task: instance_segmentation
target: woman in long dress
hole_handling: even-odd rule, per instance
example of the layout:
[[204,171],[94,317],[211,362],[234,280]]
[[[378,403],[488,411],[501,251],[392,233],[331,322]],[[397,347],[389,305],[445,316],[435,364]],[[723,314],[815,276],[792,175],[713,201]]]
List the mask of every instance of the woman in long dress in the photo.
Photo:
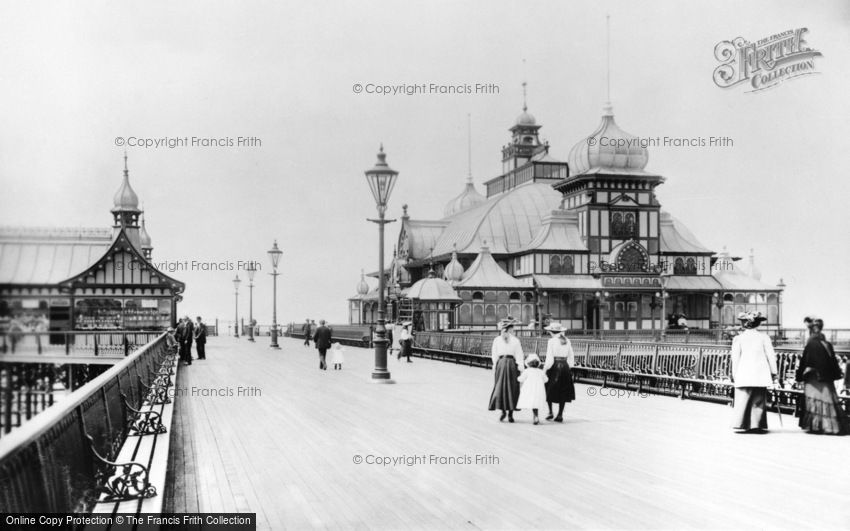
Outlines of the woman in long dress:
[[[545,328],[553,336],[548,340],[544,368],[548,381],[546,388],[546,398],[549,412],[545,420],[563,422],[563,412],[565,403],[573,401],[576,397],[574,385],[571,373],[571,368],[575,363],[575,355],[570,341],[565,335],[565,330],[560,323],[554,323]],[[559,408],[557,416],[553,417],[552,403],[558,403]]]
[[848,420],[842,409],[833,382],[843,377],[832,346],[822,333],[823,323],[822,319],[814,318],[809,325],[810,336],[804,348],[796,373],[796,381],[804,383],[804,393],[805,407],[799,422],[800,427],[810,433],[820,433],[842,435],[848,433]]
[[524,367],[524,356],[520,342],[512,333],[515,321],[509,318],[501,320],[498,324],[500,335],[494,339],[491,350],[492,364],[494,371],[494,387],[491,394],[489,405],[489,411],[501,410],[500,422],[507,416],[509,422],[514,423],[513,411],[517,409],[517,403],[520,387],[518,379],[519,373]]
[[777,375],[776,355],[768,335],[756,329],[766,319],[761,312],[745,312],[738,315],[744,330],[733,339],[731,351],[732,379],[734,386],[734,429],[750,432],[763,432],[767,430],[766,408],[768,389],[776,379]]

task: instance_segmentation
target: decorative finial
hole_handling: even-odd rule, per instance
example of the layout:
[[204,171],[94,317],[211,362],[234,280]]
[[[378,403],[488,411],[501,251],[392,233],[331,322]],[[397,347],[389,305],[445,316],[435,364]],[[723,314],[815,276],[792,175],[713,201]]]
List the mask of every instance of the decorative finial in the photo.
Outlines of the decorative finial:
[[128,174],[128,159],[127,152],[128,151],[124,150],[124,161],[125,165],[124,170],[124,175],[127,176]]
[[408,216],[408,206],[407,204],[403,204],[402,206],[403,210],[403,217],[407,218]]
[[523,111],[526,112],[527,110],[527,92],[526,88],[528,83],[524,80],[522,84],[523,88]]

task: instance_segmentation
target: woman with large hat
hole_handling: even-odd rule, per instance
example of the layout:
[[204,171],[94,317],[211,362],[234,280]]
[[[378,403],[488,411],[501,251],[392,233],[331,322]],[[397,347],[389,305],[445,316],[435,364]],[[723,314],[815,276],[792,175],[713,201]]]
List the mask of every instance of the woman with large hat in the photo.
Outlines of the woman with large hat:
[[766,408],[768,389],[777,378],[776,355],[768,335],[757,330],[758,326],[766,319],[761,312],[744,312],[738,315],[744,330],[733,339],[731,350],[732,378],[734,388],[734,429],[750,432],[762,432],[767,430]]
[[800,427],[810,433],[821,433],[842,435],[848,433],[848,420],[842,409],[833,382],[843,377],[832,344],[828,342],[823,334],[823,320],[816,317],[807,317],[805,322],[809,328],[810,335],[802,353],[796,373],[796,380],[804,384],[804,394],[805,406],[799,422]]
[[546,420],[553,420],[552,404],[557,402],[559,407],[557,416],[553,417],[555,422],[563,422],[564,403],[573,401],[576,396],[570,368],[575,365],[575,355],[570,341],[565,334],[565,330],[560,323],[551,323],[546,329],[553,336],[548,340],[544,368],[548,381],[546,387],[546,396],[549,412]]
[[519,373],[524,367],[524,356],[519,339],[513,335],[513,328],[516,323],[512,318],[501,319],[497,326],[501,334],[494,339],[491,350],[492,364],[495,376],[494,387],[490,398],[489,411],[501,410],[500,421],[504,421],[506,416],[509,422],[514,423],[513,415],[519,395],[520,387],[518,379]]

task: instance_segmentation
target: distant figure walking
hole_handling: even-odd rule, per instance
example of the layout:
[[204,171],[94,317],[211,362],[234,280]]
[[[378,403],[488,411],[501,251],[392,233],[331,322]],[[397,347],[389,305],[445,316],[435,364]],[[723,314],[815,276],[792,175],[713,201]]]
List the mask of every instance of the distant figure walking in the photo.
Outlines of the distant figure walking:
[[335,342],[332,344],[331,355],[331,363],[333,364],[334,370],[342,370],[342,365],[344,362],[344,350],[339,342]]
[[843,411],[833,383],[843,377],[832,344],[826,341],[823,331],[823,319],[813,318],[808,323],[810,335],[802,353],[795,377],[796,381],[804,383],[804,394],[805,406],[799,422],[800,427],[810,433],[817,433],[843,435],[848,433],[848,420]]
[[409,321],[402,323],[402,329],[399,340],[400,344],[398,359],[400,361],[402,357],[406,357],[408,363],[411,363],[412,337],[411,327],[413,323]]
[[514,423],[513,411],[517,409],[517,402],[519,395],[519,371],[524,368],[524,356],[520,342],[512,333],[515,322],[511,317],[502,320],[497,324],[500,335],[494,339],[491,350],[492,364],[494,371],[494,387],[491,394],[489,405],[489,411],[501,410],[500,423],[507,416],[509,422]]
[[326,326],[325,320],[320,320],[319,325],[314,334],[313,338],[315,345],[319,352],[320,363],[319,366],[320,370],[326,370],[327,368],[326,358],[327,350],[331,347],[332,335],[332,330]]
[[302,332],[304,335],[304,346],[309,348],[313,330],[310,319],[306,319],[304,324],[302,326]]
[[193,336],[195,341],[198,356],[198,360],[205,360],[205,347],[207,336],[207,328],[201,317],[197,315],[197,322],[194,328]]
[[548,379],[545,373],[540,367],[540,358],[535,354],[530,354],[525,361],[527,367],[518,377],[518,381],[522,384],[517,405],[517,409],[532,409],[533,415],[533,424],[539,424],[538,411],[546,405],[546,383]]
[[391,358],[393,354],[394,348],[395,347],[394,342],[393,323],[389,323],[385,326],[386,332],[385,338],[387,342],[387,346],[388,356]]
[[[546,388],[546,398],[548,406],[548,415],[545,420],[563,422],[563,412],[565,403],[575,400],[576,396],[571,370],[575,363],[575,355],[570,341],[565,335],[565,330],[560,323],[554,323],[545,328],[552,336],[548,342],[544,368],[548,381]],[[557,415],[553,417],[552,403],[557,403],[559,407]]]
[[733,339],[731,350],[732,376],[734,387],[734,429],[750,432],[763,432],[767,430],[766,406],[768,390],[777,377],[776,355],[768,335],[756,329],[766,319],[761,312],[746,312],[739,314],[738,318],[742,323],[744,330]]
[[179,345],[179,357],[182,362],[187,365],[191,365],[191,354],[186,352],[190,345],[186,342],[187,328],[188,324],[186,318],[181,318],[178,323],[175,335]]

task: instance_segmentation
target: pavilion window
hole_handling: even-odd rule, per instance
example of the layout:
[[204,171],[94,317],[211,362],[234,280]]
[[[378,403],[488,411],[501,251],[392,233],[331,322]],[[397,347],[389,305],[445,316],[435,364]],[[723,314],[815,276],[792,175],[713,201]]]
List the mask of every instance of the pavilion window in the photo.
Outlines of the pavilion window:
[[687,260],[686,265],[686,272],[689,274],[696,274],[697,272],[696,262],[694,258],[690,256]]
[[509,296],[509,300],[512,302],[518,302],[521,300],[520,293],[518,292],[511,292]]
[[556,255],[551,255],[549,261],[549,270],[550,274],[561,274],[561,264],[560,257]]
[[684,274],[685,272],[685,267],[683,259],[680,257],[675,259],[674,266],[674,274]]
[[573,274],[575,270],[573,259],[570,255],[566,255],[562,257],[562,261],[561,272],[564,274]]
[[473,292],[472,299],[472,300],[477,301],[483,301],[484,299],[484,293],[480,291]]

